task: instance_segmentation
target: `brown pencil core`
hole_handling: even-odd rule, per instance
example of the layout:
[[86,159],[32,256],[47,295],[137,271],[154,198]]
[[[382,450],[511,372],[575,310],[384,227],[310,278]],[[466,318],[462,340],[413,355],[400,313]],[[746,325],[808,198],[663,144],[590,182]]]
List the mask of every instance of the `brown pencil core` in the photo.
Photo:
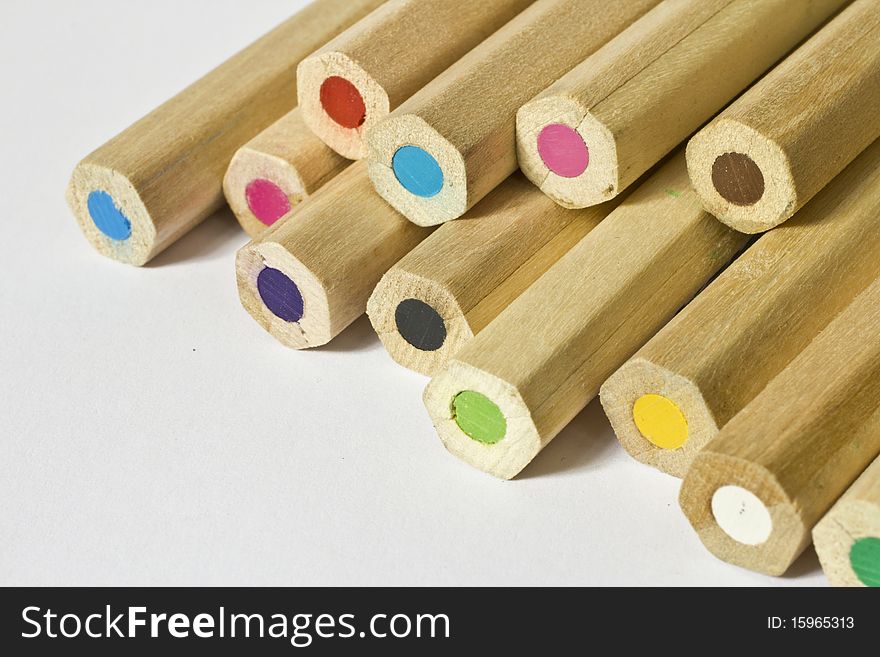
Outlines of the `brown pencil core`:
[[764,178],[760,169],[751,158],[744,154],[732,152],[723,154],[716,159],[712,168],[712,179],[714,187],[722,197],[731,203],[741,206],[747,206],[755,204],[762,198],[765,188]]

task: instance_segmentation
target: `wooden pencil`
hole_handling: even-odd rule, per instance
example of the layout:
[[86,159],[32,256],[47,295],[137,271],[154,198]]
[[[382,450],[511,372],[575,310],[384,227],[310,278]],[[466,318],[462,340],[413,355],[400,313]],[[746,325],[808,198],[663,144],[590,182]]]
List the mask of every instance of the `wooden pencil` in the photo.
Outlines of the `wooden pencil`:
[[739,250],[746,239],[706,214],[688,184],[683,152],[678,154],[627,199],[450,360],[449,365],[430,382],[425,392],[424,402],[443,443],[455,456],[496,477],[510,479],[520,472],[596,394],[602,381],[643,344]]
[[752,570],[781,576],[810,542],[812,528],[880,452],[880,279],[875,281],[820,333],[747,407],[734,417],[695,459],[681,486],[680,505],[705,546],[721,559]]
[[808,3],[786,0],[665,0],[519,110],[517,114],[517,144],[519,165],[529,178],[560,205],[573,208],[587,207],[612,199],[689,136],[849,0],[820,0]]
[[880,143],[874,144],[790,222],[764,235],[602,386],[601,401],[621,444],[634,458],[675,476],[683,476],[696,454],[731,418],[739,412],[875,277],[880,256],[880,233],[877,229],[877,217],[880,212]]
[[707,209],[728,225],[747,233],[763,232],[786,221],[880,135],[880,49],[880,12],[876,0],[857,0],[695,136],[688,145],[687,154],[690,176]]
[[317,136],[338,153],[349,159],[362,159],[366,154],[364,135],[394,109],[524,9],[535,0],[389,0],[382,6],[301,62],[298,68],[298,101],[307,124]]
[[857,586],[880,587],[880,457],[866,470],[813,529],[813,541],[825,574],[833,586]]
[[600,0],[538,0],[393,112],[367,135],[371,177],[378,193],[413,222],[425,226],[437,225],[461,216],[517,169],[515,129],[517,109],[657,4],[659,0],[632,0],[610,3]]
[[284,345],[298,350],[325,345],[365,312],[367,299],[383,274],[431,232],[403,218],[372,191],[364,162],[351,166],[299,206],[296,211],[238,252],[236,266],[239,295],[243,306],[262,327]]
[[466,218],[443,225],[385,274],[368,302],[367,312],[373,326],[391,356],[403,366],[428,375],[436,373],[467,343],[601,221],[614,208],[612,203],[578,212],[561,209],[532,186],[517,172],[473,208]]
[[342,171],[349,163],[318,139],[303,122],[301,112],[298,107],[284,116],[238,150],[232,158],[223,181],[223,189],[227,202],[246,233],[253,238],[258,237],[305,199]]
[[67,192],[68,203],[87,239],[100,253],[125,263],[143,265],[223,205],[222,179],[230,160],[236,150],[295,106],[295,65],[328,40],[380,5],[382,0],[316,0],[312,4],[87,156],[74,170]]

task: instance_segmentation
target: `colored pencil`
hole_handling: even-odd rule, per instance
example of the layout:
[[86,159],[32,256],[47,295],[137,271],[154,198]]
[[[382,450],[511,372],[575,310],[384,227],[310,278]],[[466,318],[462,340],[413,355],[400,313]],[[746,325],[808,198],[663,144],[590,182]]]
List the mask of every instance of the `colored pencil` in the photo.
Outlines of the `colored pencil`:
[[813,529],[813,541],[824,571],[831,584],[837,586],[857,586],[880,587],[880,458],[877,458],[865,471]]
[[404,219],[372,191],[364,162],[351,166],[299,206],[295,212],[238,252],[236,266],[239,294],[243,306],[262,327],[284,345],[298,350],[325,345],[365,312],[367,299],[384,273],[431,232]]
[[311,133],[302,120],[301,112],[298,107],[280,119],[238,150],[232,158],[223,181],[223,190],[230,207],[244,230],[252,238],[257,238],[271,226],[291,212],[298,204],[344,170],[350,162],[338,155]]
[[517,169],[515,130],[517,109],[657,4],[658,0],[632,0],[610,3],[600,0],[539,0],[421,90],[370,131],[367,140],[370,175],[378,193],[414,223],[426,226],[437,225],[461,216]]
[[442,226],[392,268],[382,279],[368,302],[367,311],[374,328],[391,356],[403,366],[428,375],[436,373],[467,343],[601,221],[614,207],[610,204],[578,212],[562,209],[532,186],[519,174],[514,174],[473,208],[466,219],[450,222]]
[[693,183],[707,208],[722,221],[742,232],[755,233],[766,231],[789,219],[880,135],[880,49],[880,11],[876,0],[857,0],[829,24],[721,114],[690,141],[687,150],[688,165]]
[[683,476],[696,454],[781,371],[847,304],[875,278],[880,257],[880,233],[877,229],[877,218],[880,213],[880,143],[875,143],[789,223],[760,237],[745,253],[603,385],[601,399],[619,441],[634,458],[675,476]]
[[819,2],[792,2],[788,0],[666,0],[520,109],[517,115],[518,162],[528,178],[564,207],[586,207],[612,199],[706,122],[846,2],[842,0],[823,0]]
[[366,154],[364,135],[393,110],[533,2],[528,0],[388,0],[385,4],[300,63],[298,70],[298,102],[307,125],[330,147],[347,159],[362,159]]
[[318,47],[381,4],[381,0],[318,0],[112,139],[76,165],[67,191],[68,202],[87,239],[101,254],[132,265],[143,265],[225,204],[221,183],[231,158],[236,150],[295,106],[295,65]]
[[481,470],[503,479],[515,477],[595,396],[602,382],[676,313],[741,247],[746,238],[720,224],[702,209],[696,196],[688,186],[684,155],[681,151],[576,245],[457,354],[425,390],[425,404],[443,443],[453,454]]
[[680,505],[705,546],[720,559],[770,575],[782,575],[810,542],[812,528],[880,452],[880,278],[855,299],[753,401],[734,417],[695,459],[684,480],[680,492]]

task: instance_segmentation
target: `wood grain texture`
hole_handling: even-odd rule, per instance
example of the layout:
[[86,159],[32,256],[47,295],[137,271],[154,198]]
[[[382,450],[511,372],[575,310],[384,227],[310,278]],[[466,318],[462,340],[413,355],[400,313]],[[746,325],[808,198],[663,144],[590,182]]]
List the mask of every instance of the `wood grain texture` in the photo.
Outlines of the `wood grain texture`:
[[[302,349],[325,345],[365,312],[368,297],[384,273],[431,232],[408,222],[374,193],[368,178],[365,163],[359,163],[348,168],[260,238],[238,251],[236,267],[239,296],[244,307],[262,327],[283,344],[292,348]],[[257,278],[266,266],[280,271],[297,285],[304,301],[304,314],[300,322],[288,322],[274,315],[263,302],[257,288]]]
[[[614,208],[609,204],[579,212],[571,212],[556,205],[532,186],[519,174],[514,174],[472,209],[466,218],[443,225],[398,263],[383,277],[370,299],[367,312],[374,327],[392,358],[403,366],[428,375],[436,373],[466,344],[598,224]],[[398,305],[409,299],[417,299],[432,307],[442,318],[447,333],[440,349],[423,350],[408,342],[398,329],[395,317]]]
[[[812,528],[880,452],[880,278],[862,293],[738,415],[732,419],[695,459],[683,483],[680,495],[681,507],[706,547],[722,560],[770,575],[782,575],[810,542]],[[770,513],[773,531],[765,542],[751,546],[738,543],[720,529],[709,506],[714,492],[722,485],[741,486],[757,496]]]
[[227,202],[244,230],[252,238],[257,238],[268,229],[267,225],[257,218],[249,205],[246,193],[248,185],[257,178],[270,181],[281,188],[293,208],[344,170],[350,162],[337,154],[316,137],[304,123],[298,107],[280,119],[238,150],[232,158],[223,181],[223,189]]
[[831,584],[835,586],[865,586],[864,582],[855,573],[850,560],[850,553],[855,542],[860,539],[873,538],[880,540],[880,458],[877,458],[864,472],[813,529],[813,541],[825,574]]
[[[634,458],[670,474],[682,477],[698,452],[780,372],[876,276],[880,250],[880,233],[877,229],[880,204],[880,143],[874,144],[790,222],[762,236],[685,309],[604,384],[602,392],[602,403],[620,442]],[[633,420],[633,404],[644,394],[662,395],[676,404],[687,419],[688,438],[680,448],[672,450],[658,448],[641,435]]]
[[[370,175],[378,192],[413,222],[423,225],[436,225],[460,217],[516,170],[515,115],[520,106],[608,41],[652,7],[659,0],[632,0],[610,3],[599,0],[539,0],[402,105],[368,134]],[[425,199],[409,193],[399,183],[392,168],[392,158],[399,148],[414,144],[433,156],[445,173],[442,189],[434,196]]]
[[[679,153],[554,265],[455,356],[425,390],[425,404],[443,443],[455,456],[496,477],[510,479],[520,472],[595,396],[601,383],[680,309],[735,254],[746,238],[718,223],[705,213],[688,185],[683,153]],[[505,438],[493,445],[480,444],[461,432],[452,414],[450,401],[467,389],[485,395],[498,405],[508,422]]]
[[[67,194],[68,202],[87,239],[100,253],[128,264],[143,265],[223,205],[222,179],[235,151],[296,105],[295,65],[318,47],[381,4],[381,0],[318,0],[90,154],[74,170]],[[90,193],[101,190],[111,195],[118,209],[126,215],[132,226],[131,236],[123,241],[112,240],[99,231],[90,217],[87,205]]]
[[[874,0],[857,0],[735,102],[692,139],[686,151],[691,178],[707,209],[728,225],[747,233],[763,232],[789,219],[880,135],[880,55],[880,5]],[[759,171],[728,166],[720,158],[728,153],[745,154]],[[753,178],[761,182],[755,189]]]
[[[330,147],[348,159],[360,159],[367,154],[363,136],[389,113],[533,2],[529,0],[391,0],[300,63],[298,97],[307,125]],[[366,107],[365,121],[358,128],[345,128],[329,117],[322,106],[320,95],[321,86],[328,77],[341,77],[353,84],[361,94]]]
[[[625,189],[726,105],[849,0],[665,0],[518,111],[517,119],[517,144],[520,167],[535,184],[564,207],[585,207],[606,201]],[[564,124],[577,131],[589,148],[589,166],[577,177],[564,177],[548,169],[538,150],[538,135],[549,124]]]

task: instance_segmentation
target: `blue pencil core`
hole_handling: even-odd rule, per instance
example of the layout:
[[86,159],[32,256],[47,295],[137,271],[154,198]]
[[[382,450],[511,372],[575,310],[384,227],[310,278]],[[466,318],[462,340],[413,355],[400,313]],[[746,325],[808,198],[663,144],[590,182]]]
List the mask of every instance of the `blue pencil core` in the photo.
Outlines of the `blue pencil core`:
[[297,285],[289,278],[278,270],[268,267],[263,269],[258,276],[257,283],[258,291],[263,302],[272,313],[283,320],[292,323],[300,322],[304,314],[304,303],[302,295]]
[[95,225],[99,231],[109,238],[116,241],[124,241],[130,237],[132,230],[130,221],[116,205],[112,197],[104,191],[92,191],[88,197],[87,204],[89,213]]
[[392,159],[392,168],[399,183],[408,191],[414,195],[425,198],[430,198],[437,195],[442,190],[444,179],[443,171],[434,157],[421,148],[414,146],[404,146],[397,150]]

